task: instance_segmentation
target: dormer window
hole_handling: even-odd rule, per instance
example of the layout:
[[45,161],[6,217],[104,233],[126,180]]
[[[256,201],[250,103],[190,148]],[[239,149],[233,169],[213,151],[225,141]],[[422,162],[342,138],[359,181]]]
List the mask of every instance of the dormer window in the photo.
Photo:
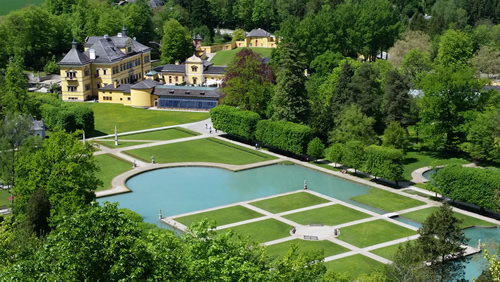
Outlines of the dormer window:
[[197,66],[191,66],[192,73],[193,72],[197,72],[198,68]]
[[127,49],[127,53],[131,53],[132,52],[132,48],[130,45]]

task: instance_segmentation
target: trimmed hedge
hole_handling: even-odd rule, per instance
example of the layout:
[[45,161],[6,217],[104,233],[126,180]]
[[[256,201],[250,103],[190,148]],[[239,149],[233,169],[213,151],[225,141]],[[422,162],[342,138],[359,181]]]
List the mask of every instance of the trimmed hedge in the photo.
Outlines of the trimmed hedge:
[[247,111],[235,108],[230,106],[224,105],[218,105],[210,110],[210,114],[211,118],[214,128],[222,131],[228,134],[250,140],[255,139],[255,133],[257,124],[261,117],[256,113],[251,111]]
[[255,133],[256,139],[267,145],[299,155],[305,154],[308,143],[313,139],[313,133],[311,128],[307,126],[289,122],[265,120],[260,120],[257,124],[257,129]]
[[398,182],[397,181],[403,178],[404,165],[403,164],[404,156],[403,152],[397,149],[390,148],[372,145],[365,148],[365,152],[366,158],[365,164],[364,171],[377,177]]
[[94,113],[92,109],[83,105],[72,104],[61,102],[59,103],[44,104],[40,106],[42,118],[49,129],[54,129],[58,127],[65,130],[67,132],[73,132],[78,129],[81,129],[86,131],[90,131],[94,129]]
[[497,194],[500,189],[500,173],[495,170],[464,167],[457,165],[450,165],[439,171],[433,178],[434,183],[443,195],[457,201],[469,203],[477,206],[497,212],[500,211]]

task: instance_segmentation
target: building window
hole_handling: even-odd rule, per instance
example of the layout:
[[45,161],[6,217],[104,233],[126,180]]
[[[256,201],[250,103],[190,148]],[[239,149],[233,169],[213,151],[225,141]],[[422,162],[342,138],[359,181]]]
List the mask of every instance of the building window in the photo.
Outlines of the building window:
[[77,90],[77,86],[68,86],[68,92],[76,92]]
[[129,46],[127,51],[128,53],[132,52],[132,47]]
[[103,100],[107,101],[111,101],[112,100],[112,96],[103,96]]
[[169,76],[169,83],[172,83],[172,78],[173,77]]
[[195,76],[193,79],[193,84],[197,84],[197,79]]
[[144,63],[146,63],[150,62],[150,58],[148,54],[147,56],[144,57]]
[[250,47],[252,47],[252,43],[250,43]]
[[122,99],[124,98],[120,98],[120,101],[124,100]]
[[90,84],[86,84],[85,87],[85,91],[89,91],[91,87],[90,88]]
[[263,47],[263,43],[261,43],[261,47]]
[[107,71],[107,69],[103,69],[103,75],[106,75]]
[[65,76],[69,79],[74,79],[76,76],[76,71],[68,71],[66,72],[67,76]]
[[98,90],[100,87],[100,83],[97,83],[96,86]]
[[130,101],[131,99],[131,97],[127,97],[127,101]]
[[175,76],[175,81],[177,84],[178,80],[178,76]]
[[68,100],[78,100],[78,98],[76,97],[68,97]]
[[84,71],[84,75],[87,76],[91,75],[90,74],[90,71],[87,67]]
[[196,72],[198,68],[197,66],[191,66],[191,70],[194,72]]
[[100,76],[99,73],[99,69],[97,69],[96,68],[95,77],[99,77]]

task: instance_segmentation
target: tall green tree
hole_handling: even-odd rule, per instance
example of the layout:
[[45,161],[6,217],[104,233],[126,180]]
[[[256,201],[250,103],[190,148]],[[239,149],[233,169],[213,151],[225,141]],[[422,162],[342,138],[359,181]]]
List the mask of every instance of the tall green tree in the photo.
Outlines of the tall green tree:
[[226,69],[222,85],[222,90],[224,95],[221,102],[224,104],[240,107],[241,109],[253,111],[264,117],[268,111],[269,102],[272,96],[272,87],[273,77],[272,72],[268,65],[264,63],[259,54],[254,52],[250,49],[243,49],[237,53],[230,64]]
[[461,31],[453,30],[447,30],[440,38],[438,52],[435,61],[443,66],[468,65],[469,61],[473,55],[473,43],[470,37],[465,33]]
[[430,71],[432,70],[432,62],[429,54],[421,51],[418,49],[414,49],[409,52],[403,59],[401,68],[401,72],[410,79],[410,81],[413,87],[418,88],[422,77]]
[[467,142],[464,147],[466,152],[470,153],[474,159],[492,161],[500,163],[500,109],[492,109],[478,115],[475,119],[470,128],[467,135]]
[[330,143],[346,143],[350,141],[358,141],[366,146],[377,143],[377,140],[373,125],[375,121],[373,117],[368,117],[362,113],[360,108],[353,104],[341,113],[338,126],[334,130],[329,133],[329,139]]
[[47,195],[44,188],[40,187],[31,195],[28,201],[26,208],[26,212],[27,216],[26,218],[27,222],[33,229],[33,230],[37,235],[39,237],[46,235],[50,232],[50,228],[48,220],[50,216],[50,212],[51,206]]
[[4,112],[11,112],[21,114],[28,114],[27,110],[29,106],[29,98],[27,89],[28,87],[28,82],[23,72],[23,66],[19,59],[10,60],[5,77],[4,83],[2,89],[4,93],[1,101],[4,107]]
[[424,262],[424,259],[418,245],[412,240],[398,246],[398,249],[391,259],[392,263],[385,266],[384,273],[388,281],[431,281],[433,277],[431,272]]
[[393,122],[398,122],[402,125],[407,125],[409,122],[408,117],[408,113],[410,110],[411,102],[409,94],[410,86],[405,76],[401,75],[398,71],[394,70],[395,71],[388,71],[386,77],[386,83],[384,89],[384,95],[383,100],[385,119],[386,124],[389,124]]
[[343,166],[354,168],[355,172],[363,167],[365,162],[366,156],[364,148],[365,148],[363,142],[359,141],[348,141],[345,145],[344,150],[342,154],[342,162]]
[[93,159],[94,147],[93,142],[86,142],[84,145],[79,139],[79,132],[71,134],[61,131],[55,131],[51,135],[35,153],[20,157],[17,162],[18,168],[16,172],[16,179],[17,183],[13,190],[15,195],[20,197],[16,200],[15,205],[18,213],[26,213],[26,205],[30,195],[40,187],[44,187],[52,207],[51,213],[51,217],[65,215],[69,215],[88,205],[95,197],[94,191],[103,183],[94,175],[98,168]]
[[468,241],[463,232],[460,226],[461,220],[457,219],[454,215],[451,207],[445,203],[435,212],[430,215],[423,223],[418,232],[420,236],[416,242],[422,252],[424,260],[430,263],[430,267],[433,273],[435,281],[444,281],[459,280],[464,277],[464,272],[466,257],[464,256],[465,248],[463,247]]
[[307,93],[305,87],[306,78],[304,74],[305,64],[301,55],[295,47],[294,43],[287,43],[278,47],[282,49],[281,68],[278,73],[274,90],[274,94],[272,99],[273,111],[272,119],[278,121],[288,121],[296,123],[304,123],[309,113],[307,98]]
[[376,121],[376,123],[381,123],[382,121],[381,107],[383,94],[380,81],[380,74],[377,69],[374,68],[372,64],[365,63],[358,69],[357,73],[353,76],[350,84],[349,85],[350,91],[354,97],[351,98],[360,108],[365,115],[369,117],[373,117]]
[[347,60],[342,66],[340,74],[337,79],[336,83],[330,103],[331,111],[335,124],[339,124],[339,121],[336,120],[339,116],[344,108],[354,102],[354,98],[351,92],[349,86],[351,82],[355,72]]
[[474,117],[474,112],[482,109],[488,97],[488,92],[479,93],[484,85],[475,76],[474,70],[468,67],[448,67],[438,66],[434,72],[430,73],[424,77],[421,83],[424,94],[421,101],[421,105],[419,129],[423,136],[426,143],[432,147],[437,148],[443,148],[448,151],[456,151],[461,144],[465,142],[468,129]]
[[183,61],[187,58],[193,55],[193,45],[191,36],[186,28],[181,25],[176,19],[171,19],[166,21],[163,28],[164,32],[161,49],[161,56],[162,62],[168,64],[175,63],[175,61]]
[[410,144],[407,131],[396,121],[390,123],[388,127],[385,129],[383,139],[383,146],[393,148],[399,149],[405,152],[409,149]]

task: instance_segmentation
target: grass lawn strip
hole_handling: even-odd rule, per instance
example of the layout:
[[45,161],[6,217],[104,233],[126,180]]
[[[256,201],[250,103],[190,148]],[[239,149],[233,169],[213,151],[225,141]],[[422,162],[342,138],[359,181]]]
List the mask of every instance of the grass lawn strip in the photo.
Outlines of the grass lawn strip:
[[[235,48],[237,49],[229,50],[222,50],[215,53],[216,55],[211,59],[211,63],[215,65],[229,65],[234,57],[237,53],[244,49],[245,48]],[[253,52],[258,53],[263,57],[270,56],[271,52],[272,52],[273,48],[252,47],[249,47]]]
[[368,274],[377,269],[382,268],[384,264],[363,255],[358,254],[336,260],[330,261],[325,263],[326,268],[336,273],[346,273],[354,280],[361,275]]
[[375,188],[369,189],[369,193],[351,198],[351,199],[389,212],[393,212],[410,208],[426,204],[424,202],[420,201],[410,198],[394,193]]
[[326,240],[320,241],[314,241],[295,239],[265,247],[267,248],[267,253],[271,256],[284,256],[290,249],[292,245],[297,244],[299,245],[298,253],[308,253],[312,252],[323,251],[324,257],[332,256],[349,251],[350,250],[341,246]]
[[9,197],[11,196],[9,190],[0,189],[0,208],[9,208],[7,207],[11,204],[10,203]]
[[431,166],[435,161],[441,165],[461,164],[460,165],[466,164],[471,162],[465,159],[457,158],[447,158],[447,159],[439,157],[434,156],[429,153],[423,152],[407,152],[404,162],[404,169],[403,178],[406,180],[412,180],[411,173],[416,169],[428,166]]
[[233,230],[236,233],[244,237],[249,236],[250,242],[257,242],[262,243],[290,236],[290,231],[293,227],[286,224],[280,221],[273,219],[264,220],[242,225],[233,227],[226,229],[218,230],[217,232],[221,233],[225,232],[229,229]]
[[279,213],[291,210],[312,206],[329,202],[329,201],[325,199],[306,192],[299,192],[295,193],[286,195],[263,200],[253,202],[249,203],[254,206],[262,209],[272,213]]
[[201,135],[198,133],[187,129],[181,128],[172,128],[168,129],[154,131],[120,136],[119,135],[119,139],[130,140],[159,140],[161,141],[177,139],[196,136]]
[[26,6],[31,5],[40,5],[44,3],[46,1],[42,0],[0,0],[0,15],[6,15],[10,12],[12,11],[21,9]]
[[239,205],[220,209],[204,212],[198,213],[186,216],[175,218],[175,220],[185,225],[186,226],[190,226],[194,222],[200,221],[205,218],[209,220],[215,220],[218,226],[224,225],[241,221],[247,220],[264,216],[264,215],[252,210]]
[[392,245],[384,247],[370,251],[372,253],[380,256],[389,260],[392,260],[394,255],[397,251],[399,247],[399,245],[408,243],[406,242],[404,242],[404,243]]
[[123,141],[119,141],[118,146],[115,146],[114,139],[113,141],[109,140],[95,140],[96,143],[105,147],[114,149],[115,148],[120,148],[132,146],[139,145],[147,143],[148,142],[137,142]]
[[417,232],[407,228],[389,222],[385,220],[381,219],[377,220],[345,227],[340,229],[340,234],[337,238],[358,247],[362,248],[393,240],[410,236],[417,234]]
[[98,188],[97,191],[109,189],[112,187],[112,179],[117,176],[131,169],[132,169],[132,163],[116,156],[107,154],[100,155],[94,156],[97,165],[100,169],[100,171],[96,173],[96,177],[102,181],[103,181],[103,187]]
[[126,151],[127,155],[149,162],[151,161],[151,156],[154,156],[157,163],[188,162],[208,162],[229,164],[240,165],[276,159],[275,157],[223,141],[212,138],[201,139],[145,148]]
[[[465,228],[475,226],[492,227],[496,226],[495,224],[463,214],[462,213],[454,212],[454,215],[459,219],[463,220],[462,224],[460,224],[461,228]],[[403,214],[400,215],[410,219],[411,219],[420,223],[423,223],[428,216],[439,209],[438,207],[431,207],[424,209],[415,211]]]
[[114,134],[116,125],[119,133],[146,129],[162,127],[195,122],[209,118],[209,113],[201,112],[168,111],[158,110],[149,110],[140,108],[136,108],[119,104],[103,103],[82,103],[80,104],[93,108],[95,119],[95,130],[87,133],[87,137],[91,137]]
[[308,225],[312,223],[321,223],[325,225],[336,225],[349,222],[354,221],[365,218],[370,217],[370,215],[364,213],[344,206],[339,204],[328,206],[291,214],[284,216],[283,217],[303,225]]

